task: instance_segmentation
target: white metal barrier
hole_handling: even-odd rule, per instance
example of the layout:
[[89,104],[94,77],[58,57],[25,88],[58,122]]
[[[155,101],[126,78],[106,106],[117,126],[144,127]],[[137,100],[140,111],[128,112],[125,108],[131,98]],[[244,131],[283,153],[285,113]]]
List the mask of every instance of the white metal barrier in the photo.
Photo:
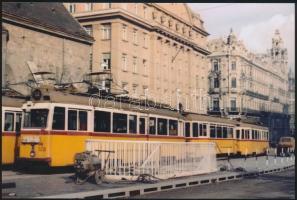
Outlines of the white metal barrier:
[[[116,153],[111,153],[108,160],[108,153],[102,152],[100,156],[102,163],[106,163],[106,167],[105,169],[107,178],[124,178],[132,180],[143,174],[147,174],[164,179],[175,177],[186,176],[213,172],[217,170],[216,151],[214,143],[199,143],[177,142],[162,142],[140,141],[122,141],[100,140],[86,140],[86,150],[96,154],[96,150],[114,151]],[[102,165],[102,170],[104,166]]]

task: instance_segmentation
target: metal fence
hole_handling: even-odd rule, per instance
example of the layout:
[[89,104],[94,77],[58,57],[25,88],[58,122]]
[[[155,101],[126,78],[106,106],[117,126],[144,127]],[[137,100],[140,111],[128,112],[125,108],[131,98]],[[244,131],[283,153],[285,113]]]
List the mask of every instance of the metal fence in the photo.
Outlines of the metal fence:
[[98,140],[86,140],[86,150],[96,154],[96,150],[115,151],[108,156],[108,153],[103,152],[99,155],[103,164],[102,169],[104,168],[104,163],[106,163],[106,167],[105,169],[107,177],[119,179],[124,178],[132,180],[138,177],[139,175],[148,174],[155,177],[165,179],[175,177],[186,176],[213,172],[217,170],[216,154],[215,143],[197,143],[175,142],[161,142],[139,141],[120,141]]

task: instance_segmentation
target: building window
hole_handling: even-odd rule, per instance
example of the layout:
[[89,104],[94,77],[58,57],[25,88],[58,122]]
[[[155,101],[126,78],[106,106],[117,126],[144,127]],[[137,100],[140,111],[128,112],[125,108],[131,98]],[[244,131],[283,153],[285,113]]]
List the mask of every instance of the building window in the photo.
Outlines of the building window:
[[109,53],[104,53],[102,54],[102,58],[101,69],[104,70],[110,70],[111,68],[111,54]]
[[92,26],[90,25],[88,26],[84,26],[85,31],[91,36],[93,35],[92,30]]
[[231,111],[236,111],[236,99],[234,98],[233,100],[232,98],[230,102],[231,106]]
[[69,12],[72,13],[76,12],[76,4],[72,3],[70,3],[69,6]]
[[137,44],[138,42],[137,33],[137,29],[133,29],[133,40],[134,44]]
[[125,114],[117,113],[113,113],[113,132],[116,133],[127,133],[127,115]]
[[143,59],[144,75],[148,75],[148,69],[147,60],[145,59]]
[[86,11],[92,11],[93,7],[93,3],[86,3],[85,6]]
[[55,107],[54,110],[53,122],[52,127],[53,130],[65,130],[65,108],[61,107]]
[[219,84],[219,78],[214,78],[214,88],[219,88],[220,87]]
[[99,111],[95,111],[94,118],[94,131],[97,132],[110,132],[111,124],[111,113],[109,112]]
[[217,60],[216,59],[213,63],[213,70],[217,72],[218,70],[219,72],[219,64]]
[[133,83],[132,90],[132,94],[135,98],[137,95],[137,89],[138,85],[134,84]]
[[219,99],[218,98],[214,98],[213,101],[213,110],[215,111],[219,111],[220,109],[219,103]]
[[146,86],[143,87],[144,95],[146,98],[148,95],[148,87]]
[[137,16],[138,12],[138,3],[135,3],[134,6],[135,13]]
[[123,40],[127,41],[127,25],[123,25],[122,30],[122,38]]
[[128,87],[127,89],[128,83],[124,82],[122,84],[122,89],[126,91],[128,91]]
[[143,8],[144,18],[147,19],[147,7],[145,5]]
[[109,40],[111,37],[111,24],[103,24],[102,27],[102,39],[107,40]]
[[111,8],[111,3],[103,3],[103,7],[104,9]]
[[232,70],[236,70],[236,62],[234,60],[231,65],[231,68]]
[[133,57],[133,73],[137,73],[137,57]]
[[122,54],[122,67],[123,71],[127,71],[127,55],[126,54]]
[[144,33],[143,35],[144,43],[143,45],[146,49],[148,46],[148,37],[147,33]]
[[232,88],[236,88],[236,78],[232,78],[231,85]]

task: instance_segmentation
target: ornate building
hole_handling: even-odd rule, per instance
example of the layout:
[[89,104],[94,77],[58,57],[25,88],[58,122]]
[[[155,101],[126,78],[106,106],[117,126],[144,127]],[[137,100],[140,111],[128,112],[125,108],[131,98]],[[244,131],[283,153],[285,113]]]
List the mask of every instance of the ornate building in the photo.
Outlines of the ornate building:
[[206,38],[209,34],[205,31],[201,17],[197,14],[192,12],[186,4],[182,3],[65,3],[64,5],[95,39],[92,55],[92,70],[93,74],[101,75],[107,73],[111,73],[111,78],[108,79],[97,77],[99,88],[115,94],[121,94],[127,90],[129,97],[140,98],[146,98],[154,101],[168,104],[175,108],[179,108],[181,102],[184,110],[201,113],[207,113],[207,82],[208,64],[206,56],[210,53],[207,49],[206,44]]
[[290,70],[288,75],[289,77],[289,106],[290,124],[290,134],[294,136],[295,136],[295,74],[293,70]]
[[277,29],[272,40],[272,47],[264,54],[255,54],[248,51],[245,47],[242,41],[237,39],[232,30],[227,38],[221,38],[210,41],[208,45],[209,49],[212,53],[209,57],[210,58],[211,68],[209,75],[209,93],[211,101],[208,110],[208,114],[227,115],[232,118],[237,118],[252,117],[270,128],[272,138],[270,140],[276,141],[282,135],[286,135],[288,131],[288,83],[287,50],[283,45],[283,41]]

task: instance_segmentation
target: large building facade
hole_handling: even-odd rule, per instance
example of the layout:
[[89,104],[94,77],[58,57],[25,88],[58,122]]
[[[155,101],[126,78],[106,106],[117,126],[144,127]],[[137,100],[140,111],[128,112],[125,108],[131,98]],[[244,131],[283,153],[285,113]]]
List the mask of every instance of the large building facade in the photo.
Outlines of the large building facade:
[[[91,47],[94,40],[69,13],[65,8],[62,3],[24,2],[15,3],[11,2],[2,3],[2,26],[5,30],[5,32],[2,31],[2,38],[10,36],[8,41],[6,38],[2,44],[2,85],[15,91],[23,95],[29,95],[32,89],[26,85],[30,84],[35,85],[32,81],[37,82],[42,81],[44,74],[48,74],[50,78],[54,79],[52,83],[54,84],[78,82],[83,80],[83,75],[90,72],[90,65],[89,56],[91,51]],[[73,85],[79,89],[87,89],[81,84]]]
[[208,45],[209,49],[212,53],[209,57],[210,58],[211,68],[209,75],[209,93],[211,101],[208,110],[208,114],[226,115],[230,117],[242,118],[246,117],[253,118],[261,122],[270,128],[271,136],[271,141],[277,141],[280,136],[288,134],[289,121],[288,112],[288,81],[287,50],[283,45],[283,41],[278,30],[275,31],[275,35],[272,39],[272,47],[264,54],[255,54],[248,51],[245,47],[242,41],[237,39],[236,35],[231,30],[230,35],[226,38],[221,38],[210,41]]
[[290,70],[288,75],[289,77],[289,106],[290,124],[290,134],[295,137],[295,104],[295,74],[293,70]]
[[186,4],[182,3],[65,3],[64,5],[95,39],[91,56],[92,60],[92,72],[100,74],[102,72],[112,74],[112,80],[110,83],[102,81],[100,86],[110,91],[111,93],[120,94],[120,91],[127,91],[129,97],[139,98],[143,98],[167,104],[174,108],[179,108],[181,103],[184,110],[200,113],[207,113],[207,92],[208,88],[207,81],[208,67],[207,56],[210,52],[207,49],[206,39],[209,34],[205,31],[202,20],[199,15],[192,12]]

